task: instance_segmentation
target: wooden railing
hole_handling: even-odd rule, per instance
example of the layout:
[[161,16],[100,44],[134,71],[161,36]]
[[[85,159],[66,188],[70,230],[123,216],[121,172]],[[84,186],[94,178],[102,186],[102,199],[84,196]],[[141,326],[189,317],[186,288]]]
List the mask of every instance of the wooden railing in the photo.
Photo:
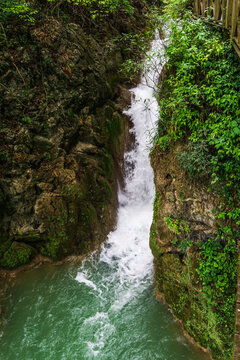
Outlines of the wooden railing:
[[212,22],[225,28],[230,30],[230,36],[234,47],[240,58],[240,0],[194,0],[194,12],[197,17],[201,17],[208,18]]

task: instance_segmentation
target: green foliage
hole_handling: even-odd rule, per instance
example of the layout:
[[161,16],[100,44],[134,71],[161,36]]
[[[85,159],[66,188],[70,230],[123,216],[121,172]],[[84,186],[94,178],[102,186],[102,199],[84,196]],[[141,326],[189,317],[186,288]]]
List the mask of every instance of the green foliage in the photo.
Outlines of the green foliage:
[[41,247],[40,251],[42,255],[49,257],[54,260],[57,260],[58,257],[58,253],[60,244],[60,240],[54,237],[50,237],[48,242],[42,247]]
[[25,20],[30,22],[34,22],[34,16],[37,12],[37,10],[32,8],[31,4],[28,2],[21,2],[18,0],[0,0],[0,21],[4,21],[4,20],[8,19],[9,16],[11,16]]
[[215,356],[220,359],[230,359],[232,355],[233,341],[233,333],[235,317],[236,301],[237,260],[236,259],[236,248],[235,241],[230,238],[226,242],[226,237],[222,239],[209,239],[199,245],[200,251],[199,267],[197,271],[205,295],[206,301],[211,308],[214,315],[218,331],[218,335],[220,343],[218,347],[212,349]]
[[208,301],[211,303],[217,299],[222,298],[222,294],[228,294],[232,295],[232,291],[236,290],[235,289],[236,273],[236,268],[237,262],[235,257],[236,249],[234,240],[229,239],[229,241],[227,242],[216,239],[208,239],[207,241],[200,243],[199,247],[200,249],[200,255],[199,268],[196,270],[200,277],[204,292],[208,295]]
[[206,178],[210,175],[209,164],[210,158],[209,149],[205,140],[206,139],[200,139],[197,143],[190,142],[187,147],[188,151],[179,153],[177,155],[180,163],[183,169],[187,170],[190,178]]
[[164,150],[167,144],[182,138],[188,139],[189,144],[188,151],[178,155],[183,168],[188,170],[190,176],[208,176],[215,191],[217,190],[224,206],[221,212],[225,214],[225,219],[229,218],[239,225],[240,221],[240,211],[239,207],[240,193],[239,181],[240,177],[240,116],[239,104],[240,98],[240,78],[238,57],[234,53],[230,44],[223,41],[221,33],[208,27],[199,20],[194,20],[187,14],[184,19],[172,23],[171,41],[165,53],[169,59],[168,65],[172,73],[166,82],[169,90],[168,95],[161,98],[160,105],[161,109],[159,127],[159,135],[155,142]]
[[[88,9],[90,12],[92,18],[100,17],[106,16],[110,14],[115,13],[121,10],[129,15],[133,15],[134,9],[129,0],[71,0],[65,0],[66,3],[70,3],[74,6],[80,6]],[[30,22],[35,22],[35,16],[39,10],[36,9],[37,1],[31,1],[31,2],[27,0],[23,2],[19,0],[0,0],[0,21],[6,21],[9,17],[9,16],[21,19],[22,20]],[[56,7],[61,6],[64,2],[57,0],[46,0],[50,3],[56,3]]]
[[[100,0],[102,1],[96,0],[66,0],[66,2],[71,3],[74,5],[77,5],[88,8],[90,11],[92,18],[95,19],[96,17],[100,17],[108,15],[112,13],[119,12],[117,11],[122,10],[125,12],[130,15],[133,14],[134,9],[129,0]],[[48,2],[55,2],[58,0],[48,0]]]
[[192,6],[192,1],[186,0],[163,0],[164,7],[163,8],[163,16],[164,22],[166,22],[170,19],[177,19],[186,11],[186,7],[189,5]]
[[166,217],[165,221],[170,229],[171,227],[176,235],[180,235],[183,231],[187,234],[188,234],[190,230],[188,225],[186,224],[184,220],[180,220],[176,219],[174,220],[170,217]]
[[12,244],[9,249],[5,252],[3,257],[1,261],[1,265],[3,266],[11,269],[19,266],[28,263],[31,257],[32,253],[31,249],[27,247],[22,247],[17,248],[16,243],[12,243]]
[[34,121],[30,118],[28,117],[22,117],[21,121],[24,123],[29,124],[30,124]]
[[130,33],[128,34],[124,34],[119,37],[115,38],[115,41],[118,41],[123,47],[125,56],[127,56],[127,60],[124,61],[121,68],[121,72],[125,75],[128,80],[131,81],[136,77],[143,68],[142,57],[144,53],[146,59],[147,52],[149,49],[149,40],[153,37],[154,31],[154,27],[150,28],[150,29],[137,34]]
[[[208,180],[209,190],[215,193],[220,205],[216,208],[215,215],[218,225],[214,239],[210,239],[193,245],[199,249],[199,266],[197,270],[199,278],[199,284],[202,288],[209,310],[214,317],[215,324],[213,329],[217,329],[218,342],[213,345],[209,339],[204,339],[204,345],[211,348],[215,357],[219,359],[229,359],[232,351],[236,296],[237,246],[237,240],[239,236],[240,214],[240,114],[239,106],[240,98],[240,84],[239,61],[229,42],[224,40],[221,31],[209,26],[201,21],[193,19],[190,14],[185,13],[181,19],[172,21],[171,28],[170,42],[166,50],[169,76],[164,84],[167,94],[163,94],[160,100],[160,116],[158,136],[155,140],[155,145],[160,146],[163,151],[173,142],[180,140],[188,143],[187,151],[178,154],[178,159],[181,165],[188,173],[191,178],[200,178]],[[185,241],[189,236],[183,236],[179,227],[180,221],[167,218],[168,227],[173,229],[176,236],[175,244],[184,250],[184,246],[191,246],[191,242]],[[175,1],[170,1],[174,8]]]
[[[154,50],[150,51],[149,46],[150,40],[154,38],[156,29],[161,27],[163,18],[160,15],[159,3],[158,6],[151,5],[148,9],[148,13],[146,13],[147,21],[147,26],[140,32],[136,34],[132,33],[123,34],[114,40],[119,42],[123,48],[124,57],[128,59],[123,62],[121,72],[125,75],[127,80],[131,81],[136,79],[136,75],[138,75],[143,70],[146,65],[146,61],[151,60],[152,55]],[[144,56],[145,62],[142,61]]]
[[[186,254],[187,247],[195,246],[195,251],[199,251],[198,265],[196,269],[198,276],[198,283],[202,288],[202,292],[203,298],[200,306],[206,307],[208,315],[207,319],[201,319],[201,325],[202,329],[196,324],[185,324],[190,334],[195,335],[199,333],[202,345],[212,349],[217,359],[229,359],[232,350],[233,340],[234,318],[236,302],[236,283],[237,271],[236,244],[230,227],[227,226],[219,228],[215,239],[210,239],[197,243],[191,240],[190,227],[182,220],[174,219],[168,216],[165,220],[169,227],[177,237],[171,242],[181,250],[182,254]],[[179,314],[179,306],[174,302],[173,307],[177,314],[182,316],[184,314]],[[208,338],[205,338],[202,330],[206,325]],[[187,279],[186,285],[192,282],[192,279]],[[193,303],[191,306],[193,311],[194,307],[193,305],[196,300],[192,299]],[[197,314],[203,310],[196,309]],[[210,340],[214,338],[214,343]],[[189,261],[189,257],[185,261]]]
[[183,220],[173,219],[170,217],[166,217],[165,221],[170,229],[172,229],[176,237],[173,241],[173,245],[174,243],[181,251],[184,255],[186,253],[187,247],[192,246],[193,242],[194,241],[191,241],[189,237],[190,229],[188,224]]
[[8,152],[6,151],[0,151],[0,163],[5,163],[9,161],[10,161],[10,157]]

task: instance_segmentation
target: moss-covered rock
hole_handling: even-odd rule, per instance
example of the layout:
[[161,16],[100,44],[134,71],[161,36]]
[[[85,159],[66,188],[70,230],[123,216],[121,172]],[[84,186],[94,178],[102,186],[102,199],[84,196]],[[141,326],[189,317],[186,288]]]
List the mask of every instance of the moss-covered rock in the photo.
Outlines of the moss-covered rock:
[[119,70],[124,56],[124,43],[117,43],[116,39],[121,33],[142,31],[146,23],[144,4],[139,0],[135,4],[134,15],[130,18],[123,13],[121,18],[114,15],[94,22],[85,12],[76,14],[73,6],[60,4],[57,16],[49,12],[50,3],[35,2],[40,8],[36,23],[30,24],[21,21],[4,25],[4,33],[1,38],[0,91],[1,122],[0,127],[0,171],[1,175],[0,192],[0,252],[1,266],[12,268],[29,261],[36,252],[50,257],[55,260],[72,253],[78,254],[91,250],[106,238],[107,233],[114,227],[117,203],[117,180],[120,176],[128,122],[122,111],[126,103],[119,100],[125,98],[124,77]]
[[[179,166],[176,154],[185,147],[181,144],[176,144],[167,151],[163,152],[157,147],[152,152],[151,160],[155,175],[156,195],[154,207],[154,214],[150,238],[150,244],[154,257],[156,285],[158,291],[172,308],[174,313],[181,321],[188,334],[194,338],[197,343],[211,351],[215,359],[227,360],[231,359],[233,346],[233,331],[234,325],[232,321],[233,317],[226,318],[221,312],[222,301],[213,303],[209,294],[204,291],[203,284],[199,275],[200,248],[199,244],[214,236],[216,222],[213,211],[218,202],[217,198],[208,192],[203,183],[190,181],[186,174]],[[226,306],[230,298],[234,301],[234,292],[231,297],[226,294]]]
[[22,242],[18,242],[14,241],[10,246],[6,252],[4,252],[4,254],[0,261],[1,266],[11,269],[15,268],[21,265],[27,264],[37,253],[36,249],[35,249],[31,246]]

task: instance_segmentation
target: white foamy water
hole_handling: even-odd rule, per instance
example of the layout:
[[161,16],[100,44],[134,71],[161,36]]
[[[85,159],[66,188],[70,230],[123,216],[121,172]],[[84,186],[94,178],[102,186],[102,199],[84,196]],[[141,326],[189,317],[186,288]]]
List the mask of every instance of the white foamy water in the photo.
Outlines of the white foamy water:
[[87,279],[85,274],[83,273],[78,273],[77,277],[76,278],[77,281],[81,283],[83,283],[90,287],[94,290],[97,290],[97,288],[95,284],[90,280]]
[[[95,260],[95,271],[98,271],[98,263],[105,263],[112,271],[104,272],[102,279],[98,279],[98,286],[89,279],[93,277],[92,267],[87,274],[83,263],[82,272],[78,273],[76,280],[87,285],[95,291],[97,286],[100,293],[111,289],[111,301],[108,312],[118,312],[147,287],[153,280],[153,259],[149,245],[149,236],[153,212],[154,189],[153,174],[149,158],[149,149],[150,137],[155,129],[158,118],[158,106],[155,94],[156,88],[161,70],[164,63],[163,52],[164,44],[156,32],[156,37],[146,59],[140,84],[135,88],[131,89],[132,97],[131,107],[123,112],[130,117],[134,125],[132,131],[135,137],[135,144],[134,149],[125,154],[126,173],[125,186],[124,190],[120,190],[118,195],[119,203],[118,216],[116,230],[109,234],[107,242],[103,245],[99,257]],[[106,327],[106,318],[99,323],[99,312],[88,320],[94,325],[96,321],[104,334]],[[96,355],[96,347],[102,348],[103,334],[98,339],[97,343],[87,343]],[[101,306],[106,302],[103,297]],[[111,324],[108,317],[108,324]]]

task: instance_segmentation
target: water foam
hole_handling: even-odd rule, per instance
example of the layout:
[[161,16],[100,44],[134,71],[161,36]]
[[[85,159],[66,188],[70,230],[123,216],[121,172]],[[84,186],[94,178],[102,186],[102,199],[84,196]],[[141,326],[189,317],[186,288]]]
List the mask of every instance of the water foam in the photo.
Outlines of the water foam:
[[88,276],[83,273],[78,273],[76,277],[76,280],[80,283],[82,283],[87,284],[85,285],[95,290],[96,291],[97,291],[97,287],[96,286],[92,281],[87,279],[86,276]]
[[156,39],[152,42],[152,47],[148,54],[140,84],[135,88],[131,89],[132,97],[131,107],[123,112],[130,117],[134,125],[132,131],[135,136],[136,141],[134,149],[125,154],[126,177],[124,190],[118,190],[119,206],[116,230],[110,233],[106,242],[103,246],[99,255],[94,254],[91,260],[96,262],[96,269],[104,263],[114,271],[104,274],[96,286],[91,280],[93,268],[87,269],[86,262],[82,265],[82,269],[77,275],[76,280],[96,290],[111,291],[111,303],[107,310],[109,315],[100,311],[104,306],[104,298],[99,299],[99,308],[96,314],[85,320],[84,324],[89,327],[89,322],[98,326],[94,341],[87,342],[93,354],[97,355],[107,338],[109,329],[114,330],[109,319],[111,314],[118,313],[138,296],[153,280],[153,258],[148,244],[150,228],[152,219],[154,192],[153,171],[150,165],[148,146],[150,141],[150,133],[155,130],[158,114],[158,106],[155,94],[160,72],[164,62],[162,55],[164,46],[156,33]]

